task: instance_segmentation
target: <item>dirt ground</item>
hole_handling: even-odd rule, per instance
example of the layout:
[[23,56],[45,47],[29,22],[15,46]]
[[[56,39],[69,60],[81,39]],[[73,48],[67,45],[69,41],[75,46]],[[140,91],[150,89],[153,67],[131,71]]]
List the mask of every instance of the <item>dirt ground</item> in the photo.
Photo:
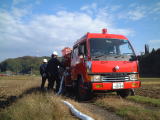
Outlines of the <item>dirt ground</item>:
[[[41,79],[40,77],[30,76],[13,76],[9,77],[1,77],[0,80],[0,111],[6,108],[7,107],[12,105],[12,103],[14,103],[18,97],[22,97],[23,95],[28,94],[34,91],[35,90],[39,89],[41,81]],[[137,95],[154,98],[160,99],[160,79],[142,79],[142,87],[135,90],[136,94]],[[97,116],[101,116],[101,118],[97,120],[120,120],[125,119],[117,115],[113,112],[111,112],[101,107],[94,105],[92,101],[84,103],[77,103],[81,106],[85,106],[84,107],[86,110],[95,114],[97,114]]]
[[80,105],[87,109],[89,111],[98,115],[99,116],[101,116],[101,120],[123,120],[123,118],[122,118],[114,113],[115,112],[111,112],[101,107],[94,105],[90,103],[80,103]]
[[146,78],[142,79],[142,83],[141,87],[135,90],[137,96],[138,95],[148,97],[160,99],[160,77],[159,79],[149,78],[144,79]]

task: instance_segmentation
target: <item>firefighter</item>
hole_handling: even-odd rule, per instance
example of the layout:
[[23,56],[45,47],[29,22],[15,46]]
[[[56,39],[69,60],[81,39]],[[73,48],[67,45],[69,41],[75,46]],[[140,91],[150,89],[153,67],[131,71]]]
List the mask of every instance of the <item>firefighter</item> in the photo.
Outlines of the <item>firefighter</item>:
[[54,51],[51,56],[51,58],[48,62],[46,70],[47,70],[48,78],[48,82],[49,82],[48,86],[48,90],[54,89],[53,88],[55,80],[56,82],[56,92],[58,92],[60,86],[60,82],[59,69],[58,71],[59,67],[63,67],[64,69],[64,67],[57,58],[58,57],[58,53],[55,51]]
[[47,65],[47,59],[43,59],[43,64],[41,64],[40,69],[40,73],[42,77],[41,89],[44,90],[44,87],[47,77],[46,69]]

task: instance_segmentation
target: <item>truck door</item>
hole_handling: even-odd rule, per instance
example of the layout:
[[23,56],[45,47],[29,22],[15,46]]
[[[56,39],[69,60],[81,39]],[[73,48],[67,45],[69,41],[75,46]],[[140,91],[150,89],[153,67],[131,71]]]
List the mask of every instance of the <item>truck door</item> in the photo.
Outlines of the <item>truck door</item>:
[[77,73],[80,75],[82,75],[84,80],[86,80],[86,72],[85,59],[87,59],[87,52],[86,45],[86,41],[83,41],[83,42],[79,44],[78,49],[78,58],[77,62],[78,60],[76,67],[77,65],[77,71],[78,69]]
[[71,78],[72,80],[76,80],[77,73],[76,68],[77,61],[78,57],[78,46],[74,46],[76,47],[73,47],[72,55],[71,56]]

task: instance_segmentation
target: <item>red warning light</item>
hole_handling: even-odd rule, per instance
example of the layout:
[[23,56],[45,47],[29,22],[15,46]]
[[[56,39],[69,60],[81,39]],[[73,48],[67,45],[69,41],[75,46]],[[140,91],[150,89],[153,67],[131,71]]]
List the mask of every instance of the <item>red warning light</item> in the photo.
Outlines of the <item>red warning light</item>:
[[105,34],[107,33],[107,29],[103,28],[105,29],[102,29],[102,33]]

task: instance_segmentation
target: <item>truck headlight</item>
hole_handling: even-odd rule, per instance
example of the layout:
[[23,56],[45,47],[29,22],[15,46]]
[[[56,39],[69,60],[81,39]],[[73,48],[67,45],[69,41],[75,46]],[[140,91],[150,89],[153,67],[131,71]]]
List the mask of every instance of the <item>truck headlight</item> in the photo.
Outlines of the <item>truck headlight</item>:
[[101,80],[101,76],[99,75],[92,75],[91,77],[91,81],[94,82],[100,82]]
[[138,74],[131,74],[129,75],[130,79],[131,80],[138,80]]

